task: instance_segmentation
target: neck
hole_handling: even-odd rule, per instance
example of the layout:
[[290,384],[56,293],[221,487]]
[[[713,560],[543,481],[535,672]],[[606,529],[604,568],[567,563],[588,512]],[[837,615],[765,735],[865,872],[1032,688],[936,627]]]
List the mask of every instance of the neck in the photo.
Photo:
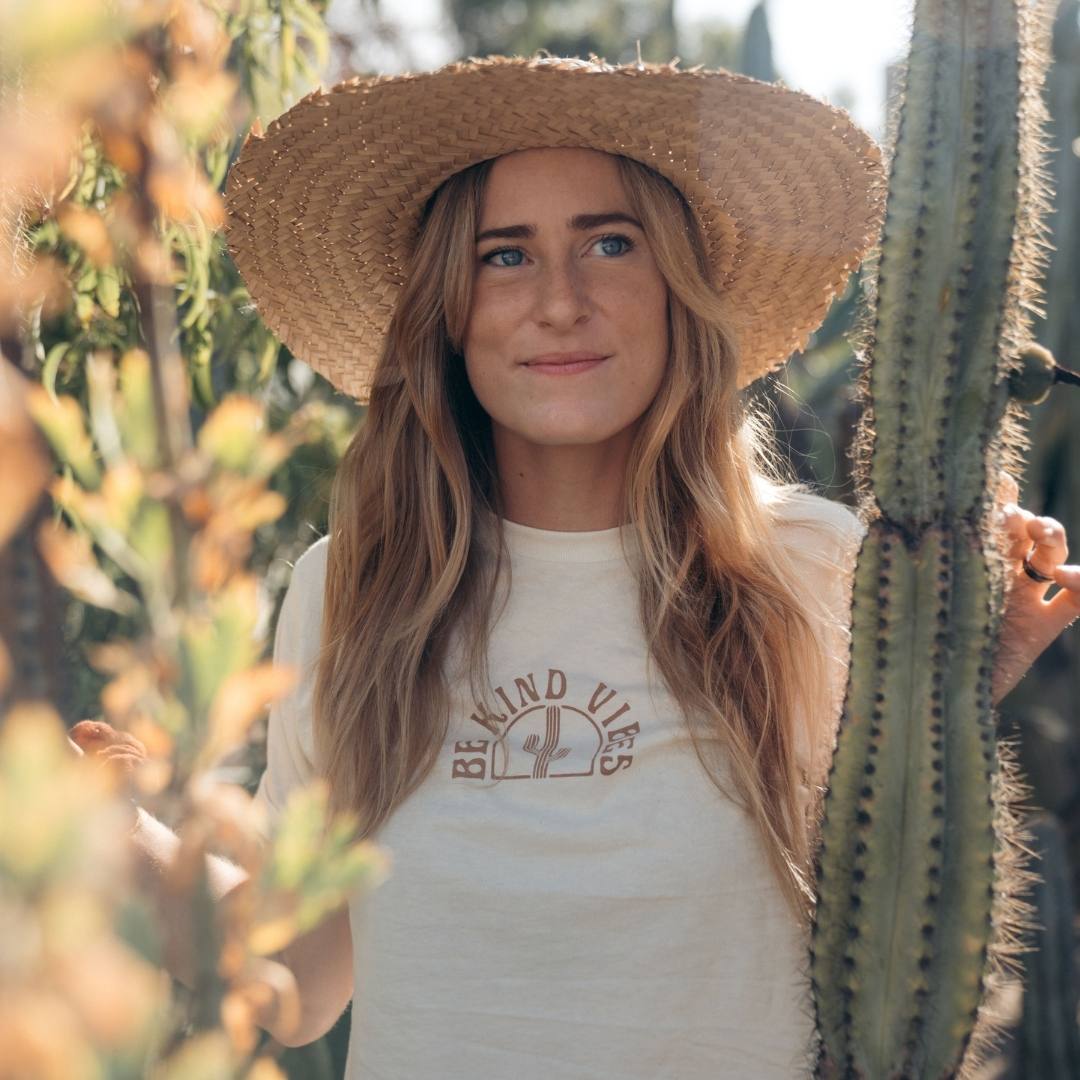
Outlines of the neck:
[[529,442],[495,425],[493,439],[504,515],[508,520],[531,527],[556,531],[591,531],[613,528],[623,524],[623,487],[633,432],[631,427],[602,442],[576,445],[544,445]]

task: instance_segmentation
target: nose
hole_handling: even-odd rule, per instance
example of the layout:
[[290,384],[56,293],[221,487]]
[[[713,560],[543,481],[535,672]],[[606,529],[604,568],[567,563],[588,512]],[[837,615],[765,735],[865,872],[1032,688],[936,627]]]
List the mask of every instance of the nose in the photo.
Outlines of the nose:
[[543,327],[558,330],[567,330],[586,321],[591,310],[591,303],[585,279],[574,258],[564,260],[551,260],[546,263],[538,276],[535,315],[538,324]]

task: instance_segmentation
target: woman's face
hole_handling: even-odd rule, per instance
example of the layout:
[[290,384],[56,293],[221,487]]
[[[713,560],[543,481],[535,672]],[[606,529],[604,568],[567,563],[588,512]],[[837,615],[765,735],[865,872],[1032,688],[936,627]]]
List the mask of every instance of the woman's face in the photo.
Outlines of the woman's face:
[[510,439],[551,446],[601,443],[634,425],[656,395],[668,358],[667,290],[640,225],[634,218],[613,157],[593,150],[553,148],[519,151],[495,160],[487,178],[477,237],[474,288],[463,344],[467,375],[475,395],[492,420],[496,447]]

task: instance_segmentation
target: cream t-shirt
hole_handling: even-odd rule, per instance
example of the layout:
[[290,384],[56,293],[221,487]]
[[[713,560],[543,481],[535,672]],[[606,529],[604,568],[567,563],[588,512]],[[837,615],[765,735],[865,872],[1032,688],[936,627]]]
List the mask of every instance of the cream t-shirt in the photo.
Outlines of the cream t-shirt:
[[[541,530],[506,521],[513,587],[489,642],[491,685],[480,701],[455,682],[451,727],[434,770],[373,837],[393,858],[389,879],[350,905],[355,984],[346,1080],[667,1080],[783,1080],[808,1074],[814,1037],[804,943],[767,865],[752,822],[707,779],[669,692],[645,680],[645,648],[632,569],[620,549],[619,529],[570,533]],[[276,629],[274,660],[299,665],[305,677],[270,713],[267,768],[257,793],[273,818],[292,787],[312,778],[311,681],[319,633],[328,538],[322,538],[297,561]],[[837,617],[828,634],[837,714],[846,680],[851,572],[864,527],[851,509],[817,496],[797,491],[778,510],[800,582]],[[505,751],[496,746],[491,726],[506,732]]]

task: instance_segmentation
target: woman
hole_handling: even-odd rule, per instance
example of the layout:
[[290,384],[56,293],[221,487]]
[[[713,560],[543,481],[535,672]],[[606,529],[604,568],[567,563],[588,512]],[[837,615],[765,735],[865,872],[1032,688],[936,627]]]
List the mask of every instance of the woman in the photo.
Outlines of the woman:
[[[348,1077],[792,1077],[814,1060],[804,958],[813,824],[846,679],[850,575],[864,528],[857,514],[786,481],[770,457],[767,422],[744,407],[741,389],[800,348],[875,237],[883,196],[878,148],[842,113],[797,93],[732,75],[553,61],[490,60],[423,76],[349,84],[309,97],[244,149],[230,184],[230,244],[261,313],[292,349],[370,408],[334,479],[329,533],[298,560],[277,626],[274,659],[301,667],[299,688],[271,710],[267,769],[257,795],[273,819],[293,787],[325,773],[335,806],[359,812],[364,832],[391,852],[392,877],[284,953],[305,1007],[301,1027],[279,1036],[302,1043],[324,1032],[353,998]],[[1002,653],[998,698],[1080,607],[1060,525],[1012,507],[1005,520],[1018,565],[1027,637]],[[1066,599],[1042,604],[1051,570]]]

